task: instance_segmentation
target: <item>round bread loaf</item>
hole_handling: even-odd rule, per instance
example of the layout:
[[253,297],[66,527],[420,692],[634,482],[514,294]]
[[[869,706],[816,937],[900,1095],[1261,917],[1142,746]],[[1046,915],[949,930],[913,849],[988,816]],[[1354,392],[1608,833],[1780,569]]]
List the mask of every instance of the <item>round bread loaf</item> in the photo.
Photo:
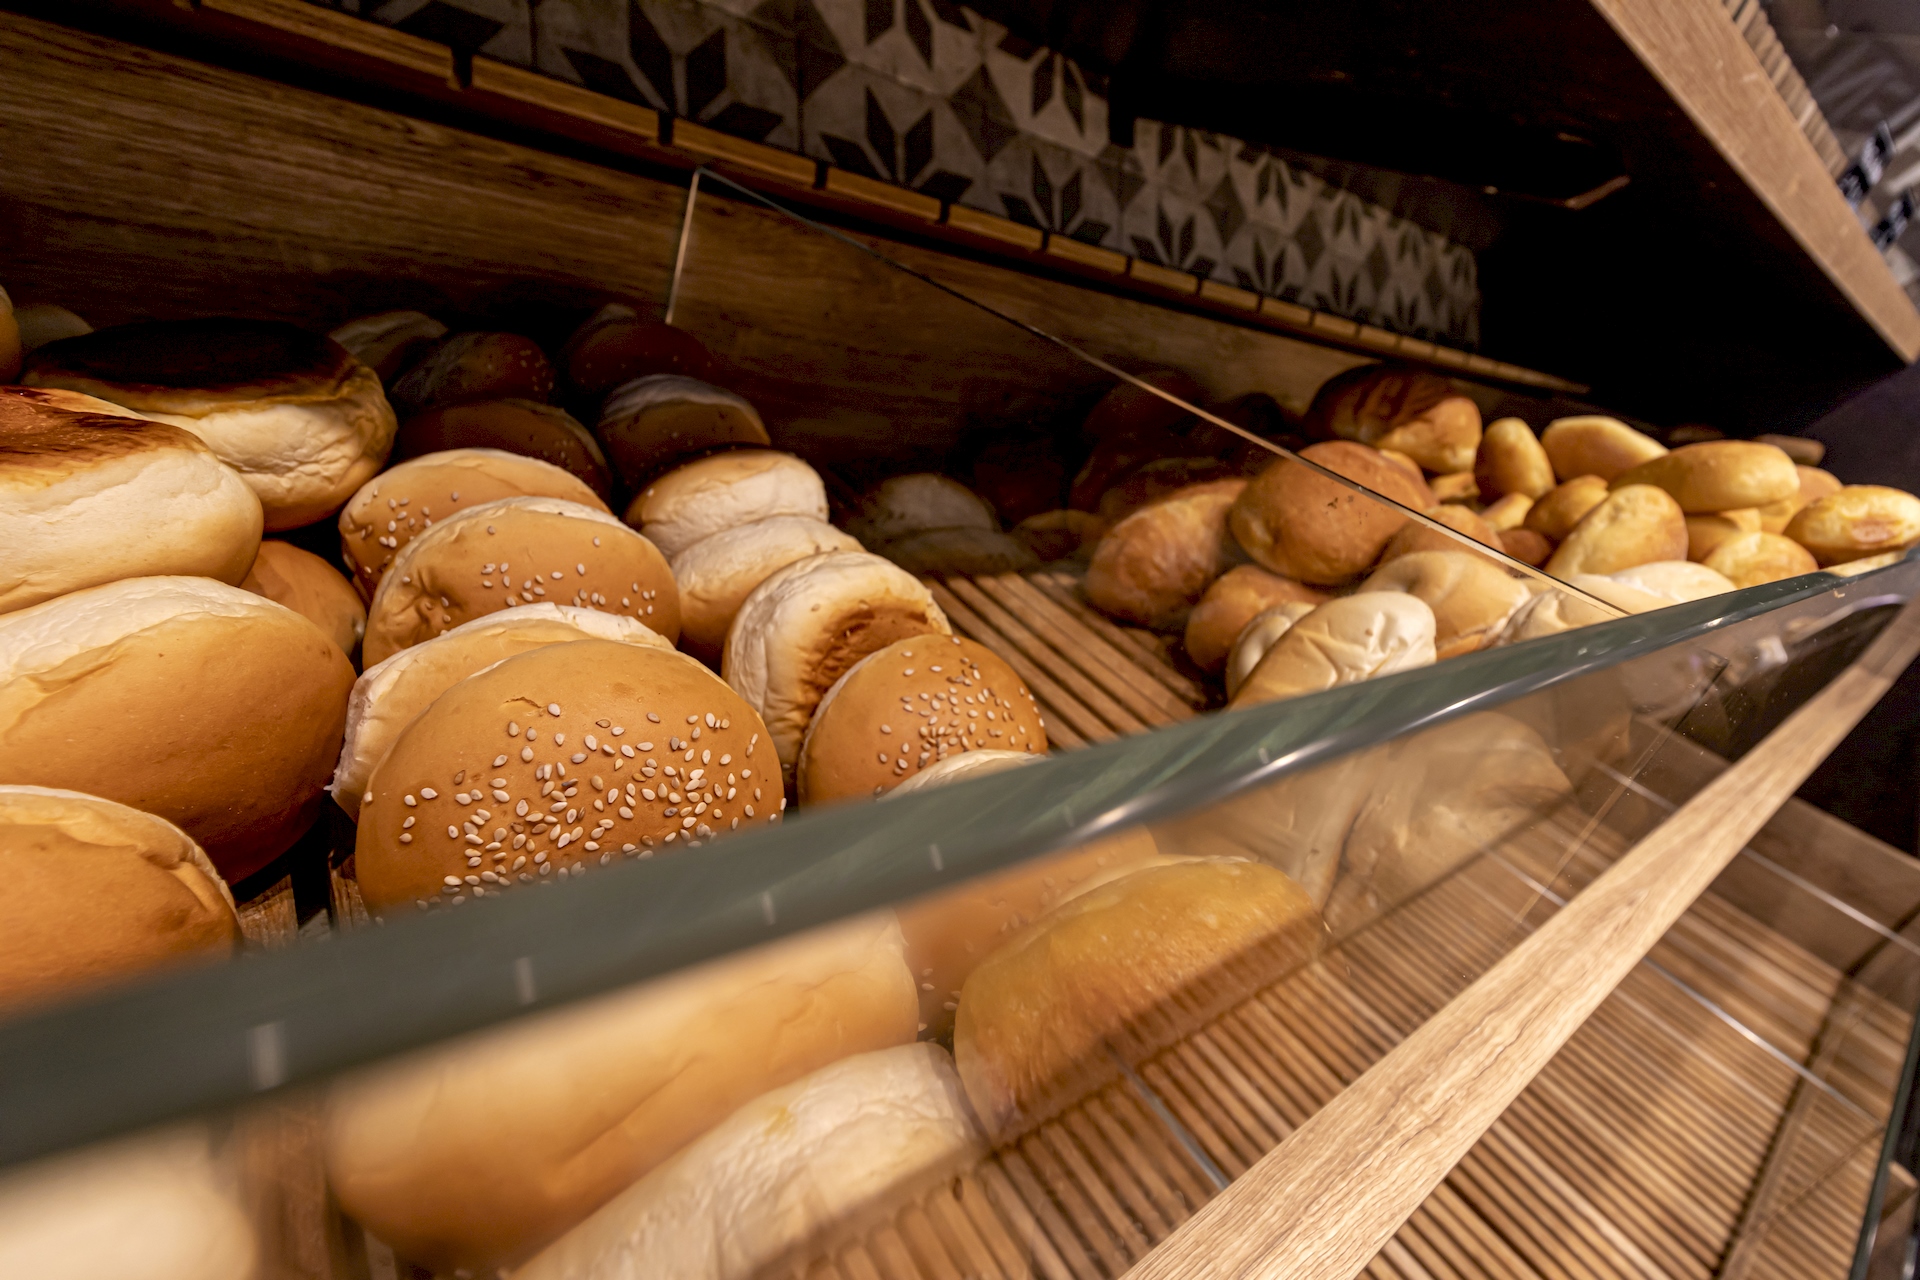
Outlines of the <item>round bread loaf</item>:
[[322,558],[288,543],[269,539],[260,544],[258,555],[239,585],[245,590],[277,602],[306,618],[351,658],[365,630],[366,610],[350,582]]
[[818,554],[860,551],[858,540],[821,520],[802,515],[778,515],[718,531],[675,553],[670,566],[680,592],[682,649],[718,669],[732,622],[748,595],[769,576],[792,563]]
[[884,559],[866,552],[849,551],[823,554],[796,561],[766,578],[744,600],[731,625],[721,662],[725,681],[762,715],[782,765],[790,770],[797,763],[802,737],[820,699],[858,660],[899,640],[926,635],[950,635],[951,626],[923,583]]
[[1263,657],[1294,623],[1313,612],[1318,606],[1313,603],[1298,601],[1282,603],[1264,610],[1246,623],[1237,635],[1230,651],[1223,674],[1225,689],[1229,699],[1234,698]]
[[1732,591],[1736,586],[1726,576],[1707,566],[1686,561],[1668,560],[1648,563],[1608,575],[1615,581],[1653,594],[1666,597],[1678,604]]
[[1749,508],[1710,514],[1689,515],[1685,517],[1688,540],[1688,559],[1694,562],[1704,562],[1707,556],[1721,543],[1742,533],[1761,531],[1758,510]]
[[262,509],[251,488],[192,433],[170,424],[55,407],[86,399],[74,393],[20,388],[20,394],[0,395],[0,578],[0,614],[33,605],[75,590],[125,578],[172,574],[240,582],[260,545]]
[[[1410,519],[1388,542],[1378,559],[1381,564],[1415,552],[1464,551],[1464,543]],[[1498,534],[1477,513],[1459,504],[1443,504],[1428,509],[1423,515],[1479,544],[1499,549],[1501,545]]]
[[1815,466],[1796,465],[1796,473],[1799,482],[1796,491],[1787,497],[1756,509],[1759,532],[1782,533],[1800,509],[1815,499],[1837,492],[1843,487],[1837,478]]
[[1920,497],[1893,488],[1869,485],[1850,485],[1808,503],[1792,518],[1785,535],[1809,550],[1821,565],[1836,564],[1894,550],[1903,550],[1920,542]]
[[497,610],[544,601],[599,609],[636,618],[672,643],[681,631],[678,591],[666,560],[652,543],[600,509],[556,498],[516,496],[465,508],[424,530],[398,552],[370,603],[363,658],[370,666],[407,647]]
[[920,532],[935,529],[968,528],[998,531],[999,521],[986,501],[958,481],[933,473],[917,473],[892,477],[880,483],[862,499],[859,510],[845,525],[870,550]]
[[1101,495],[1095,513],[1110,524],[1117,523],[1133,512],[1191,485],[1241,477],[1240,469],[1228,462],[1215,458],[1174,457],[1156,459],[1141,466]]
[[985,646],[959,637],[932,635],[897,641],[862,658],[823,695],[803,736],[797,770],[798,796],[803,805],[881,795],[924,768],[956,754],[977,750],[1020,750],[1043,756],[1049,748],[1044,721],[1031,693],[1011,667]]
[[1552,542],[1564,541],[1581,519],[1606,499],[1609,490],[1606,482],[1598,476],[1586,475],[1563,482],[1530,506],[1520,526],[1539,534]]
[[368,780],[354,847],[358,880],[368,909],[378,916],[403,908],[429,909],[586,872],[620,857],[650,856],[657,849],[777,820],[786,800],[762,724],[752,708],[694,660],[669,650],[596,638],[549,644],[505,660],[452,686],[404,729]]
[[[1292,460],[1282,458],[1250,481],[1231,509],[1229,523],[1233,536],[1252,559],[1277,574],[1315,585],[1338,585],[1355,578],[1373,565],[1389,540],[1407,521],[1399,509],[1355,491]],[[1309,446],[1300,456],[1413,510],[1424,511],[1436,505],[1426,484],[1365,446],[1343,440]]]
[[691,457],[729,447],[770,445],[770,438],[758,412],[746,399],[705,382],[674,374],[656,374],[619,385],[606,397],[596,431],[616,472],[631,489],[640,489],[663,471]]
[[605,505],[587,484],[558,466],[513,452],[489,448],[459,448],[412,458],[388,469],[363,486],[341,511],[339,522],[343,559],[353,572],[354,585],[370,601],[397,554],[424,530],[464,509],[514,496],[543,496],[605,510]]
[[[1185,407],[1127,380],[1108,391],[1088,414],[1081,427],[1081,437],[1089,446],[1113,437],[1164,431],[1184,422],[1192,416]],[[1198,404],[1205,396],[1203,389],[1186,374],[1171,369],[1155,369],[1138,375],[1138,381],[1188,404]]]
[[1684,516],[1677,502],[1663,490],[1650,485],[1631,485],[1613,490],[1604,501],[1585,514],[1547,562],[1546,572],[1561,578],[1573,573],[1605,574],[1654,561],[1684,559],[1689,545]]
[[1482,435],[1480,411],[1472,399],[1456,394],[1446,378],[1407,366],[1380,364],[1361,367],[1336,376],[1321,387],[1305,420],[1310,433],[1322,439],[1344,439],[1404,453],[1425,470],[1446,475],[1473,470]]
[[1096,548],[1082,587],[1091,604],[1112,616],[1143,626],[1167,631],[1185,627],[1190,612],[1209,585],[1242,556],[1228,530],[1228,514],[1249,482],[1235,479],[1193,486],[1137,511],[1109,529]]
[[1475,460],[1473,472],[1480,496],[1489,504],[1509,495],[1521,495],[1531,499],[1541,498],[1555,487],[1555,476],[1553,467],[1539,439],[1523,419],[1509,417],[1497,420],[1486,428]]
[[633,499],[624,516],[627,523],[637,529],[671,558],[711,535],[777,516],[799,516],[823,523],[829,515],[824,483],[815,470],[794,455],[769,450],[738,449],[699,459],[678,467],[651,483]]
[[449,331],[444,324],[418,311],[400,310],[378,313],[350,321],[329,333],[330,338],[363,364],[374,370],[384,384],[389,384],[426,356]]
[[879,912],[759,946],[594,1000],[504,1026],[366,1071],[333,1087],[323,1137],[329,1188],[349,1214],[402,1256],[447,1275],[460,1267],[482,1275],[527,1257],[760,1095],[852,1055],[909,1044],[915,1037],[917,1003],[899,929],[890,912]]
[[929,529],[879,546],[879,554],[916,576],[937,575],[982,575],[1024,572],[1039,568],[1039,561],[1023,543],[999,531],[971,528]]
[[4,289],[0,287],[0,383],[11,383],[17,376],[21,367],[24,349],[19,324],[10,298]]
[[1438,658],[1455,656],[1483,647],[1504,625],[1515,609],[1532,594],[1527,584],[1509,574],[1494,562],[1473,553],[1443,550],[1410,553],[1387,562],[1362,583],[1360,593],[1402,591],[1423,601],[1432,610],[1435,622],[1434,642]]
[[1066,560],[1088,563],[1110,525],[1095,514],[1070,509],[1059,509],[1028,517],[1013,528],[1012,535],[1030,549],[1040,561],[1048,563]]
[[1540,441],[1556,477],[1562,482],[1590,475],[1609,481],[1631,468],[1664,455],[1668,450],[1657,441],[1613,418],[1591,415],[1558,419],[1549,424]]
[[1739,508],[1760,507],[1790,498],[1799,492],[1799,476],[1791,459],[1777,447],[1752,441],[1722,440],[1684,446],[1636,466],[1611,479],[1612,489],[1632,484],[1651,484],[1671,494],[1687,514],[1705,514]]
[[393,453],[394,459],[413,459],[445,452],[477,450],[506,453],[539,461],[571,474],[594,496],[593,505],[605,505],[612,495],[612,472],[596,439],[562,408],[527,399],[497,399],[430,408],[412,416],[399,428]]
[[1824,567],[1824,571],[1837,576],[1850,577],[1868,573],[1903,561],[1909,553],[1904,551],[1895,551]]
[[10,891],[0,902],[0,1014],[7,1015],[155,969],[231,954],[240,944],[240,932],[231,894],[202,850],[178,827],[157,817],[89,794],[31,786],[0,785],[0,859]]
[[36,304],[14,310],[14,314],[23,351],[29,353],[52,342],[93,332],[92,326],[71,310],[54,304]]
[[1463,472],[1451,475],[1434,476],[1429,483],[1437,502],[1443,504],[1477,504],[1480,497],[1478,483],[1472,472]]
[[642,319],[631,307],[615,303],[605,305],[574,332],[560,353],[560,362],[570,384],[584,399],[598,404],[613,388],[644,377],[667,374],[711,381],[717,374],[717,361],[699,339],[684,330],[656,321]]
[[498,332],[465,332],[444,338],[392,385],[392,401],[410,414],[434,407],[476,402],[518,399],[546,402],[554,391],[555,375],[551,364],[537,343],[521,335]]
[[367,669],[357,680],[350,696],[342,746],[329,789],[340,808],[357,821],[373,769],[383,760],[402,731],[438,697],[459,682],[508,658],[548,645],[590,638],[667,650],[673,647],[639,621],[595,610],[542,603],[518,606],[489,614],[398,653]]
[[1497,533],[1501,549],[1509,556],[1526,564],[1538,568],[1544,565],[1553,552],[1553,544],[1543,535],[1529,529],[1515,528]]
[[1487,526],[1498,534],[1522,527],[1536,500],[1523,494],[1509,494],[1490,503],[1478,513]]
[[1296,697],[1432,664],[1436,659],[1436,620],[1432,609],[1418,597],[1398,592],[1365,592],[1329,601],[1291,625],[1270,647],[1239,688],[1230,705],[1237,708]]
[[306,619],[263,597],[204,578],[148,577],[85,589],[0,618],[0,782],[82,790],[164,817],[197,841],[228,880],[237,882],[281,854],[311,824],[340,743],[353,669],[337,646]]
[[1327,593],[1249,564],[1233,567],[1210,585],[1189,616],[1184,637],[1185,650],[1196,665],[1210,673],[1220,673],[1237,638],[1252,619],[1279,604],[1293,602],[1316,605],[1327,600]]
[[1814,572],[1818,567],[1814,556],[1798,543],[1782,535],[1763,532],[1741,533],[1718,544],[1703,563],[1705,567],[1725,577],[1736,587],[1742,588]]

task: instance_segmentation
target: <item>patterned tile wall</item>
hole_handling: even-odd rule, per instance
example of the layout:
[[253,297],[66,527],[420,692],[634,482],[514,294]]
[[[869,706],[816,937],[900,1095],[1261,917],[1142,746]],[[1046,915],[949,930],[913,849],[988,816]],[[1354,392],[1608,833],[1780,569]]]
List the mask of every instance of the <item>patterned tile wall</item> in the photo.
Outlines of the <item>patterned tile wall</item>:
[[1130,149],[1111,144],[1102,82],[1059,54],[1027,43],[951,0],[315,0],[455,47],[517,64],[950,201],[1229,284],[1458,347],[1477,345],[1479,296],[1472,252],[1281,162],[1264,148],[1212,133],[1142,120]]

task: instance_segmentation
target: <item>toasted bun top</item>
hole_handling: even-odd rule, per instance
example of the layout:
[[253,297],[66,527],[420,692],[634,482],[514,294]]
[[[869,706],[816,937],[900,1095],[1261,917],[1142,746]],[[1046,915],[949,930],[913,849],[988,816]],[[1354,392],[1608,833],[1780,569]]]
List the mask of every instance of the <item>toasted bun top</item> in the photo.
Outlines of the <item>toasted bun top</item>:
[[25,380],[36,385],[60,386],[101,396],[138,410],[202,416],[242,403],[331,399],[359,366],[340,345],[286,323],[225,318],[127,324],[52,343],[34,352]]
[[70,393],[21,388],[18,393],[0,394],[0,495],[45,489],[115,459],[172,452],[213,459],[212,451],[193,434],[180,427],[129,415],[72,409],[54,402],[57,398],[90,399]]
[[863,499],[859,515],[849,522],[849,530],[871,548],[926,529],[964,527],[997,530],[1000,524],[985,500],[958,481],[933,473],[916,473],[887,478]]
[[739,449],[691,461],[670,471],[648,485],[629,506],[625,516],[671,558],[706,536],[773,516],[804,516],[825,522],[828,511],[824,482],[813,468],[793,455],[765,449]]
[[602,408],[601,419],[602,424],[640,413],[659,405],[680,402],[728,406],[743,412],[756,426],[761,422],[758,412],[744,397],[709,383],[678,374],[655,374],[629,381],[615,388],[608,396]]
[[42,387],[19,385],[0,386],[0,401],[10,400],[32,406],[83,414],[93,414],[126,419],[140,419],[144,416],[120,405],[81,392],[59,387]]

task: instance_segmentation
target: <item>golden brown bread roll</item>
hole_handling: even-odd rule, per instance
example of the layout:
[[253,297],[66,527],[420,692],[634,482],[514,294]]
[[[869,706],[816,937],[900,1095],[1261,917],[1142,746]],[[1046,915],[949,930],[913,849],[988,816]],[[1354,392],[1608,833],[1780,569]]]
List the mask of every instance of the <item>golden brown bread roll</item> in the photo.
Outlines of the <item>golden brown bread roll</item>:
[[1246,624],[1264,611],[1284,602],[1299,602],[1315,606],[1327,600],[1327,593],[1250,565],[1235,566],[1210,585],[1189,617],[1184,635],[1184,645],[1189,657],[1203,670],[1217,674],[1225,665],[1230,649]]
[[1609,491],[1606,482],[1598,476],[1588,475],[1566,481],[1532,504],[1520,525],[1556,543],[1564,540],[1584,516],[1605,500]]
[[1319,605],[1311,602],[1295,601],[1282,603],[1264,610],[1246,623],[1236,636],[1225,664],[1223,681],[1228,699],[1233,699],[1267,653],[1295,623],[1312,613]]
[[1532,594],[1527,584],[1513,577],[1493,561],[1469,552],[1441,550],[1413,552],[1386,562],[1361,584],[1360,592],[1404,592],[1426,603],[1434,614],[1436,655],[1443,658],[1473,651],[1488,642],[1518,606]]
[[1614,490],[1632,484],[1650,484],[1668,491],[1687,514],[1705,514],[1741,508],[1760,507],[1792,497],[1798,491],[1799,478],[1793,462],[1780,448],[1752,441],[1724,440],[1687,445],[1631,468],[1610,480]]
[[1296,697],[1429,664],[1435,661],[1436,620],[1430,607],[1417,597],[1399,592],[1366,592],[1327,601],[1289,627],[1267,651],[1229,704],[1235,708]]
[[1530,529],[1516,528],[1498,532],[1500,548],[1508,555],[1526,564],[1537,568],[1543,566],[1552,554],[1553,545],[1545,536]]
[[1509,494],[1490,503],[1479,512],[1483,521],[1497,533],[1522,527],[1536,500],[1524,494]]
[[632,500],[623,518],[671,558],[708,536],[775,516],[800,516],[824,523],[829,512],[824,482],[814,468],[791,454],[763,449],[737,449],[691,461],[658,477]]
[[1612,491],[1604,501],[1588,512],[1567,536],[1546,564],[1547,572],[1559,578],[1572,573],[1609,573],[1652,561],[1686,559],[1688,540],[1684,516],[1677,502],[1663,490],[1650,485],[1631,485]]
[[333,330],[328,336],[362,363],[375,371],[382,383],[388,385],[427,355],[448,332],[446,325],[418,311],[398,310],[359,317]]
[[1167,630],[1183,628],[1190,612],[1210,583],[1241,557],[1228,528],[1228,513],[1249,483],[1237,479],[1192,486],[1139,510],[1109,529],[1095,551],[1082,587],[1089,601],[1107,614],[1145,627]]
[[1799,544],[1782,535],[1763,532],[1743,533],[1719,543],[1704,561],[1704,566],[1724,576],[1737,587],[1746,587],[1814,572],[1818,566],[1813,555]]
[[[1339,585],[1356,577],[1374,564],[1388,541],[1407,520],[1401,511],[1289,460],[1281,458],[1251,480],[1233,506],[1228,522],[1233,536],[1252,559],[1275,573],[1314,585]],[[1365,445],[1336,441],[1309,446],[1300,456],[1414,510],[1424,511],[1435,505],[1427,486]]]
[[710,666],[719,668],[732,621],[751,592],[775,572],[800,560],[819,554],[860,551],[857,539],[816,518],[781,514],[716,532],[687,546],[672,558],[670,566],[679,591],[682,617],[681,647]]
[[1542,498],[1555,487],[1554,469],[1539,439],[1523,419],[1510,417],[1500,419],[1487,427],[1475,460],[1473,472],[1480,496],[1489,504],[1509,495],[1521,495],[1531,499]]
[[1839,491],[1842,486],[1840,481],[1830,473],[1813,466],[1796,465],[1800,485],[1794,494],[1758,509],[1758,530],[1771,533],[1782,533],[1795,514],[1803,507],[1814,500]]
[[1451,475],[1434,476],[1429,483],[1437,502],[1444,504],[1477,504],[1480,497],[1479,485],[1473,473],[1463,472]]
[[444,338],[392,386],[392,401],[410,414],[434,407],[486,401],[518,400],[549,401],[555,386],[554,369],[539,345],[521,335],[497,332],[466,332]]
[[1820,564],[1836,564],[1894,550],[1903,550],[1920,542],[1920,498],[1897,489],[1870,485],[1850,485],[1808,503],[1792,518],[1785,535],[1809,550]]
[[1470,398],[1456,394],[1446,378],[1411,367],[1385,364],[1360,367],[1337,376],[1321,386],[1305,420],[1309,432],[1323,439],[1344,439],[1404,453],[1427,471],[1448,475],[1472,470],[1482,436],[1479,408]]
[[619,385],[606,398],[595,430],[616,472],[630,488],[641,488],[661,472],[685,460],[708,452],[740,446],[766,447],[771,442],[758,411],[743,397],[696,379],[673,374],[657,374]]
[[1012,529],[1012,536],[1027,546],[1042,563],[1068,560],[1089,563],[1098,543],[1109,527],[1106,521],[1091,513],[1068,509],[1059,509],[1040,513],[1023,520]]
[[1549,424],[1540,441],[1556,477],[1563,483],[1578,477],[1595,475],[1608,482],[1628,469],[1664,455],[1668,451],[1659,442],[1613,418],[1595,415],[1561,418]]
[[613,303],[605,305],[576,330],[559,353],[559,363],[569,382],[585,399],[597,403],[616,387],[643,377],[667,374],[712,381],[718,376],[718,361],[697,337],[679,328],[640,317],[631,307]]
[[1688,560],[1701,563],[1721,543],[1742,533],[1761,531],[1760,512],[1751,508],[1708,514],[1689,515],[1685,517],[1688,539]]
[[392,457],[398,461],[457,451],[503,452],[543,462],[571,474],[595,496],[593,504],[605,506],[612,496],[612,471],[598,442],[575,418],[560,407],[525,398],[504,398],[433,407],[412,415],[402,424],[396,436]]
[[1425,485],[1425,475],[1418,463],[1406,454],[1390,448],[1381,448],[1377,450],[1379,457],[1397,466],[1410,478]]
[[271,599],[308,619],[351,658],[365,630],[366,609],[346,577],[320,557],[283,541],[268,540],[261,543],[257,557],[239,585],[250,592]]
[[[1399,557],[1421,551],[1461,551],[1465,549],[1462,542],[1410,519],[1389,541],[1379,557],[1379,564],[1384,564]],[[1498,549],[1501,545],[1497,533],[1478,515],[1464,506],[1444,504],[1428,509],[1424,514],[1429,518],[1483,545]]]

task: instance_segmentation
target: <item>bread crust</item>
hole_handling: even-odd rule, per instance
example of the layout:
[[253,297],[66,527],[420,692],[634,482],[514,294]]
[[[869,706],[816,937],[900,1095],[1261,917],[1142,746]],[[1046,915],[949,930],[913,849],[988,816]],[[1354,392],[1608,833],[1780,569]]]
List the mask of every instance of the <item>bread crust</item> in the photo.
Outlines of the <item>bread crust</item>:
[[1242,556],[1229,530],[1229,515],[1249,482],[1235,478],[1191,486],[1142,508],[1110,528],[1096,547],[1082,586],[1088,600],[1103,612],[1138,625],[1165,630],[1184,629],[1190,612],[1210,584]]
[[1800,477],[1790,456],[1775,446],[1744,440],[1720,440],[1687,445],[1626,470],[1610,482],[1614,490],[1630,484],[1650,484],[1668,491],[1686,514],[1704,514],[1740,508],[1758,508],[1795,497],[1800,489]]
[[1252,565],[1238,565],[1210,584],[1188,619],[1183,642],[1189,657],[1203,670],[1217,675],[1226,665],[1229,654],[1242,630],[1253,618],[1279,604],[1292,602],[1316,605],[1328,599],[1327,593]]
[[1741,533],[1720,543],[1705,559],[1704,566],[1723,576],[1736,587],[1746,587],[1793,577],[1813,572],[1818,568],[1816,557],[1798,543],[1782,535],[1764,532]]
[[741,396],[695,379],[673,374],[660,374],[640,378],[616,387],[606,398],[595,431],[620,478],[631,488],[642,488],[663,471],[688,458],[731,447],[766,447],[772,442],[756,408]]
[[261,542],[258,554],[239,586],[274,601],[307,618],[350,658],[356,653],[365,628],[366,610],[349,580],[320,557],[283,541],[269,540]]
[[861,550],[858,540],[819,519],[798,515],[777,515],[719,531],[683,548],[672,558],[671,568],[680,592],[682,619],[681,647],[716,670],[720,667],[728,632],[743,602],[761,582],[784,567],[813,555]]
[[1920,497],[1886,486],[1850,485],[1810,502],[1795,515],[1787,527],[1786,535],[1810,551],[1821,565],[1836,564],[1910,547],[1920,542]]
[[1677,501],[1656,486],[1634,484],[1614,490],[1580,520],[1547,562],[1547,572],[1558,578],[1574,573],[1606,574],[1653,561],[1685,559],[1688,546],[1686,521]]
[[1481,498],[1490,504],[1507,495],[1519,494],[1532,499],[1540,499],[1554,487],[1555,479],[1552,464],[1538,438],[1524,420],[1509,416],[1498,420],[1486,427],[1474,464],[1474,475]]
[[672,559],[699,541],[718,533],[777,516],[800,516],[824,523],[829,513],[824,482],[811,466],[791,454],[765,449],[736,449],[688,462],[655,479],[631,501],[623,517]]
[[503,452],[548,464],[572,475],[593,495],[589,505],[606,506],[613,496],[613,473],[599,443],[583,425],[560,407],[522,398],[501,398],[429,408],[408,418],[398,429],[392,455],[395,460],[410,460],[441,453],[470,451]]
[[1636,465],[1666,455],[1667,447],[1616,419],[1598,415],[1587,415],[1558,419],[1550,423],[1541,437],[1541,444],[1551,463],[1554,474],[1562,483],[1580,476],[1595,475],[1608,482]]

